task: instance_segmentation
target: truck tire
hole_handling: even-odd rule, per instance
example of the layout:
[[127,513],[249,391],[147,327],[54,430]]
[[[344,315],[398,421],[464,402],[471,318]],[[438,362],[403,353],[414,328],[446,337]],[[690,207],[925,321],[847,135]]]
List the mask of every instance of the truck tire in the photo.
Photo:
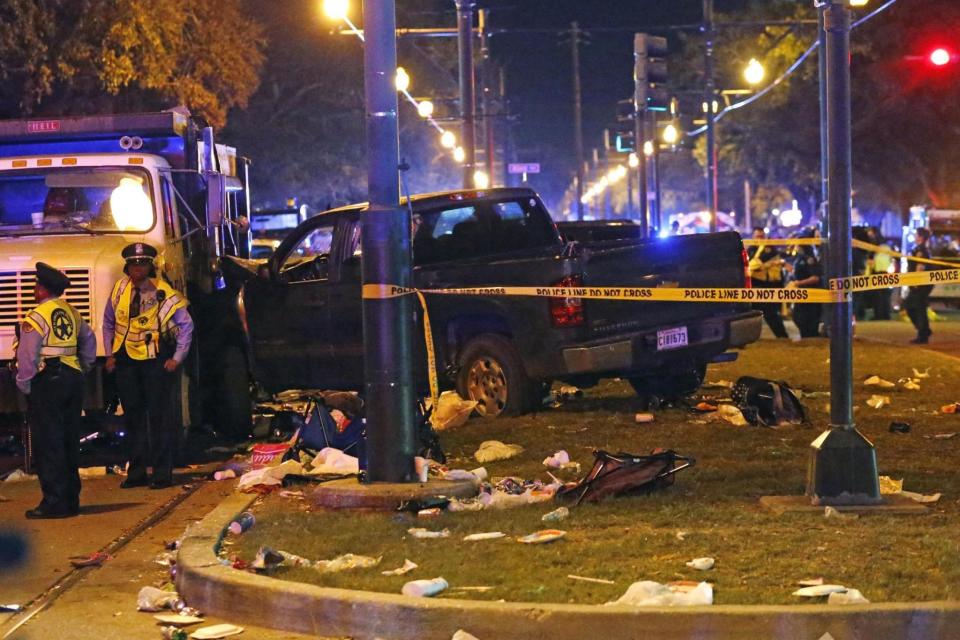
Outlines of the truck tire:
[[656,398],[660,400],[672,401],[682,399],[696,392],[702,384],[706,374],[706,364],[699,364],[678,372],[663,373],[653,376],[639,376],[627,377],[628,381],[636,393],[643,398]]
[[526,374],[519,352],[509,339],[495,334],[482,334],[469,341],[461,353],[456,381],[457,391],[462,398],[477,401],[476,414],[486,418],[495,418],[501,415],[519,415],[530,410],[537,386]]
[[250,390],[250,379],[245,354],[240,347],[231,345],[224,348],[221,354],[221,369],[220,392],[216,400],[216,414],[218,418],[218,429],[222,435],[235,439],[246,439],[252,432],[252,402]]

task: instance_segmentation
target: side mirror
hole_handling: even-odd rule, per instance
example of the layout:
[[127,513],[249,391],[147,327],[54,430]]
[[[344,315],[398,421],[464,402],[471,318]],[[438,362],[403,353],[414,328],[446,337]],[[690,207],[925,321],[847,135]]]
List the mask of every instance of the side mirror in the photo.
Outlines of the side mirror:
[[224,176],[218,172],[204,172],[204,177],[206,184],[206,205],[207,223],[208,227],[219,227],[222,223],[227,204],[226,191],[226,182]]

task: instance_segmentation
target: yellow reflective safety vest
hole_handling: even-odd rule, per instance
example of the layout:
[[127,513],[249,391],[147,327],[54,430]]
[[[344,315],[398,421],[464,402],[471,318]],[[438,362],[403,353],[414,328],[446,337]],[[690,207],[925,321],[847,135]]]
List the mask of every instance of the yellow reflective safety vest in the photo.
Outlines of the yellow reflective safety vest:
[[40,352],[41,359],[58,358],[62,363],[79,371],[81,367],[77,353],[78,335],[82,320],[78,311],[65,301],[59,298],[50,298],[25,315],[24,322],[37,331],[42,337],[42,344]]
[[167,339],[175,334],[176,328],[172,322],[173,315],[178,310],[187,306],[187,300],[165,282],[159,279],[150,280],[156,289],[156,304],[141,307],[141,314],[130,319],[129,313],[134,287],[130,278],[126,277],[120,280],[114,285],[111,300],[115,316],[115,330],[111,353],[117,353],[123,346],[131,359],[138,360],[153,359],[157,357],[161,339]]
[[748,269],[750,273],[751,279],[767,282],[780,282],[783,276],[781,262],[776,254],[770,255],[766,262],[763,259],[763,255],[766,249],[766,244],[761,244],[756,247],[756,251],[750,259],[748,265]]

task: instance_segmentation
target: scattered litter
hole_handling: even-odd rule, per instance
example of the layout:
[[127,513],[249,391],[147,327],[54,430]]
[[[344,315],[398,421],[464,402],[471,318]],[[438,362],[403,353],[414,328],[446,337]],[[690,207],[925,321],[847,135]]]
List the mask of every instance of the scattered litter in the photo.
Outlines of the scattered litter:
[[713,557],[699,557],[685,563],[687,566],[697,570],[704,571],[712,569],[716,563]]
[[832,395],[830,391],[803,391],[797,390],[798,397],[803,398],[828,398]]
[[499,532],[486,532],[484,533],[469,534],[462,539],[465,541],[479,541],[486,540],[503,538],[506,534]]
[[87,556],[73,556],[69,558],[72,566],[76,568],[88,567],[95,566],[99,567],[111,557],[106,553],[97,551]]
[[165,625],[160,627],[161,637],[165,640],[188,640],[188,636],[186,631],[176,626]]
[[540,519],[544,522],[559,522],[565,520],[570,514],[569,508],[565,507],[560,507],[543,515]]
[[240,535],[252,527],[255,523],[255,515],[248,511],[241,514],[230,523],[228,530],[235,535]]
[[236,478],[236,472],[232,469],[227,469],[214,472],[214,479],[217,481],[228,479]]
[[847,513],[839,510],[831,506],[825,506],[824,515],[826,518],[843,519],[858,519],[860,514],[852,513]]
[[350,475],[359,473],[359,459],[333,447],[325,447],[319,451],[312,461],[309,470],[306,472],[311,475],[329,474],[334,475]]
[[867,405],[875,409],[880,409],[885,406],[889,405],[891,402],[889,396],[877,395],[872,395],[866,402]]
[[475,459],[480,463],[484,463],[512,458],[523,451],[523,447],[515,444],[507,444],[495,440],[483,441],[474,455]]
[[703,401],[697,403],[693,408],[695,411],[703,413],[714,412],[718,410],[718,405]]
[[680,530],[682,531],[677,531],[675,535],[676,539],[680,541],[684,541],[689,532]]
[[713,593],[712,586],[706,582],[701,582],[691,590],[685,591],[652,581],[640,581],[632,584],[618,600],[606,603],[608,605],[614,605],[621,604],[633,606],[684,606],[709,605],[713,603]]
[[874,375],[867,378],[863,381],[863,386],[876,386],[880,388],[892,388],[896,386],[895,383],[889,381],[881,378],[877,375]]
[[912,370],[914,377],[920,379],[927,378],[930,376],[929,371],[929,367],[923,371],[925,372],[919,372],[916,368],[912,368]]
[[254,445],[251,450],[251,464],[254,469],[265,467],[280,461],[282,458],[292,446],[291,442],[283,443],[259,443]]
[[594,578],[568,574],[567,577],[569,579],[593,583],[602,584],[613,585],[617,583],[612,580]]
[[653,413],[642,412],[635,415],[635,422],[639,424],[649,423],[654,421],[655,417]]
[[137,607],[139,611],[154,612],[169,608],[173,609],[179,600],[179,594],[174,591],[169,591],[150,586],[145,586],[139,592],[137,598]]
[[454,634],[451,640],[479,640],[478,638],[467,632],[459,628]]
[[919,503],[935,503],[942,497],[942,493],[928,494],[922,494],[910,491],[901,491],[900,495],[906,497]]
[[418,565],[408,559],[405,559],[404,563],[401,567],[391,570],[386,570],[381,572],[382,575],[389,576],[396,576],[403,575],[410,572],[418,567]]
[[459,427],[466,423],[478,403],[473,400],[464,400],[454,391],[445,391],[439,397],[436,410],[432,412],[430,419],[431,424],[436,431],[442,431],[449,428]]
[[734,385],[733,382],[721,379],[713,382],[707,381],[701,387],[706,389],[715,388],[732,389]]
[[439,577],[429,580],[417,580],[408,582],[402,586],[401,592],[403,595],[417,597],[431,597],[440,593],[450,587],[445,578]]
[[249,567],[257,571],[267,571],[281,565],[284,561],[284,555],[267,547],[261,547],[258,551],[254,560]]
[[424,528],[410,528],[407,533],[415,538],[420,539],[445,538],[449,537],[450,533],[449,529],[445,529],[438,531],[431,531]]
[[21,469],[16,469],[7,475],[3,482],[11,482],[32,481],[38,479],[37,475],[28,474]]
[[848,589],[842,585],[828,584],[820,584],[799,589],[793,592],[792,595],[802,597],[820,597],[827,596],[832,593],[840,593],[844,592]]
[[864,597],[860,591],[856,589],[848,589],[844,592],[833,592],[828,595],[827,604],[836,605],[865,604],[869,604],[870,601]]
[[215,640],[235,635],[242,633],[245,630],[241,627],[227,623],[200,628],[193,632],[190,637],[196,640]]
[[911,429],[911,425],[909,423],[901,422],[891,422],[889,426],[889,431],[892,433],[910,433]]
[[107,466],[102,466],[100,467],[93,467],[79,468],[78,472],[80,479],[88,479],[98,477],[103,477],[107,475]]
[[941,412],[947,414],[955,414],[960,413],[960,403],[955,402],[951,404],[942,406],[941,408]]
[[322,573],[333,573],[356,569],[370,568],[378,565],[383,557],[372,557],[347,553],[339,556],[331,560],[319,560],[312,564],[316,570]]
[[570,398],[578,398],[583,396],[583,391],[579,388],[575,386],[571,385],[563,385],[558,389],[558,394],[561,400],[564,400]]
[[748,422],[739,408],[731,404],[723,404],[718,407],[717,413],[722,419],[735,426],[747,426]]
[[420,509],[417,513],[417,518],[433,518],[438,517],[441,513],[441,509],[438,507]]
[[566,532],[561,530],[551,529],[545,529],[522,537],[518,539],[518,542],[529,544],[543,544],[552,542],[560,539],[566,536]]
[[179,613],[162,613],[154,615],[155,619],[164,624],[179,626],[187,626],[205,621],[204,618],[196,616],[179,614]]
[[280,497],[302,500],[305,499],[305,493],[301,490],[282,490],[278,492]]
[[907,379],[903,384],[903,388],[909,390],[920,390],[920,386],[917,382],[912,379]]
[[938,439],[938,440],[954,438],[957,434],[957,432],[949,432],[947,433],[942,433],[927,435],[923,435],[924,438],[931,439]]
[[416,456],[414,459],[414,465],[415,473],[420,483],[426,483],[429,478],[429,463],[427,459],[421,456]]
[[491,591],[496,588],[492,586],[456,586],[451,588],[451,590],[456,591],[486,592]]
[[558,469],[570,463],[570,457],[567,451],[563,450],[559,450],[554,454],[544,459],[543,464],[549,468]]
[[244,492],[252,490],[256,487],[265,487],[280,486],[284,477],[290,474],[303,474],[303,466],[299,461],[293,460],[287,460],[277,466],[261,468],[252,470],[244,474],[240,479],[237,486],[237,490]]
[[0,604],[0,612],[9,612],[14,613],[18,612],[22,610],[22,605],[16,604]]
[[806,579],[798,581],[797,584],[803,587],[819,586],[824,584],[824,579],[821,577],[818,578]]
[[825,632],[818,640],[835,640],[835,639],[829,632]]
[[448,470],[442,474],[442,478],[445,480],[456,481],[466,481],[481,482],[487,478],[487,472],[485,468],[481,467],[470,471],[459,469]]
[[447,509],[451,512],[463,512],[480,511],[486,508],[486,504],[478,498],[473,498],[461,499],[453,498],[449,503]]

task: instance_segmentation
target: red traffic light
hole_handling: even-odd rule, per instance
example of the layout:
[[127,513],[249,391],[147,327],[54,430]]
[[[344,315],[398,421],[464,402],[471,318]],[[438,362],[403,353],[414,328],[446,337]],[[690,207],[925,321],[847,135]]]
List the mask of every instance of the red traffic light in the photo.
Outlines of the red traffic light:
[[935,66],[940,67],[947,65],[953,60],[953,56],[949,50],[942,48],[937,48],[930,52],[929,57],[928,55],[929,62]]

